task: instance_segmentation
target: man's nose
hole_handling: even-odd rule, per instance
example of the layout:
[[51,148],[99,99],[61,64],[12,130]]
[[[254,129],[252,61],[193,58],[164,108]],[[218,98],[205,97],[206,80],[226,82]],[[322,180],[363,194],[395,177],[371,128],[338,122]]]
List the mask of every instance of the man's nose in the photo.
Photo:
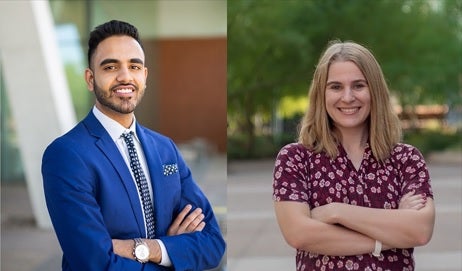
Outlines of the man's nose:
[[120,67],[120,68],[117,75],[117,80],[120,82],[130,82],[132,80],[132,76],[128,67]]

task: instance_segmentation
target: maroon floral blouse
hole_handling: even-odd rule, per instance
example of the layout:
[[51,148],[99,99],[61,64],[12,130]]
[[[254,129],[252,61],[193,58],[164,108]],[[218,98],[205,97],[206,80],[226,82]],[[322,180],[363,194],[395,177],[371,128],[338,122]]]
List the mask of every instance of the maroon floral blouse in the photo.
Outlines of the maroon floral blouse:
[[[396,144],[389,158],[383,163],[379,163],[373,156],[369,144],[366,148],[360,168],[356,170],[342,146],[339,146],[339,154],[335,159],[331,159],[324,153],[314,153],[299,143],[292,143],[282,148],[279,153],[275,162],[273,186],[273,201],[294,201],[307,203],[310,209],[333,202],[340,202],[373,208],[398,209],[400,197],[414,189],[416,194],[424,193],[429,197],[433,198],[428,170],[422,155],[415,147],[404,144]],[[374,257],[371,253],[353,256],[335,256],[321,255],[297,249],[296,258],[296,267],[298,271],[327,270],[389,270],[393,271],[404,270],[414,270],[413,249],[394,249],[383,251],[381,257]]]

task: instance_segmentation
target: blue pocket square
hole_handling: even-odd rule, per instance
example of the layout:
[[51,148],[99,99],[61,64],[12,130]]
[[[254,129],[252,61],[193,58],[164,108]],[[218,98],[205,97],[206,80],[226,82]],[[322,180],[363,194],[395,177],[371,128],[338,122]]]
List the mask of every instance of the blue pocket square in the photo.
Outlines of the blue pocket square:
[[164,164],[163,167],[163,174],[164,176],[168,176],[174,174],[178,172],[178,166],[175,162],[174,164]]

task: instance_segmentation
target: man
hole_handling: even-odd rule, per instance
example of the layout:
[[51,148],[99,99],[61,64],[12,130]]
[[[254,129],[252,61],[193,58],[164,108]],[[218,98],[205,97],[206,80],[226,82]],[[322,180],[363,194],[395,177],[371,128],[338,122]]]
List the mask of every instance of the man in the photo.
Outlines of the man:
[[133,112],[141,100],[146,87],[147,71],[144,52],[136,28],[128,23],[117,21],[110,21],[97,27],[90,33],[88,56],[89,67],[84,71],[88,89],[96,95],[95,105],[86,118],[70,131],[50,144],[43,155],[42,170],[46,200],[51,219],[63,252],[62,270],[169,270],[200,270],[212,268],[218,265],[224,253],[225,244],[209,202],[194,181],[189,170],[175,144],[169,139],[140,125],[136,120]]

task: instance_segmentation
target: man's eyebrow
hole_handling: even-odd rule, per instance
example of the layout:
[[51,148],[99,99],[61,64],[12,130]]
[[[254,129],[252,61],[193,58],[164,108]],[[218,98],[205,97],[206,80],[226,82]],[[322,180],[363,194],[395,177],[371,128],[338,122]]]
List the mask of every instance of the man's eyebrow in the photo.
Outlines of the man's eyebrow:
[[142,60],[138,58],[134,58],[130,59],[130,62],[133,63],[143,64],[144,66],[144,64],[143,60]]
[[101,66],[112,63],[118,63],[120,62],[116,59],[114,59],[108,58],[110,59],[105,59],[100,63],[100,67]]
[[[109,59],[104,59],[100,64],[100,66],[105,66],[103,65],[109,64],[120,63],[120,61],[116,59],[108,58]],[[132,58],[131,60],[130,58],[130,63],[135,63],[144,65],[144,61],[138,58]]]

